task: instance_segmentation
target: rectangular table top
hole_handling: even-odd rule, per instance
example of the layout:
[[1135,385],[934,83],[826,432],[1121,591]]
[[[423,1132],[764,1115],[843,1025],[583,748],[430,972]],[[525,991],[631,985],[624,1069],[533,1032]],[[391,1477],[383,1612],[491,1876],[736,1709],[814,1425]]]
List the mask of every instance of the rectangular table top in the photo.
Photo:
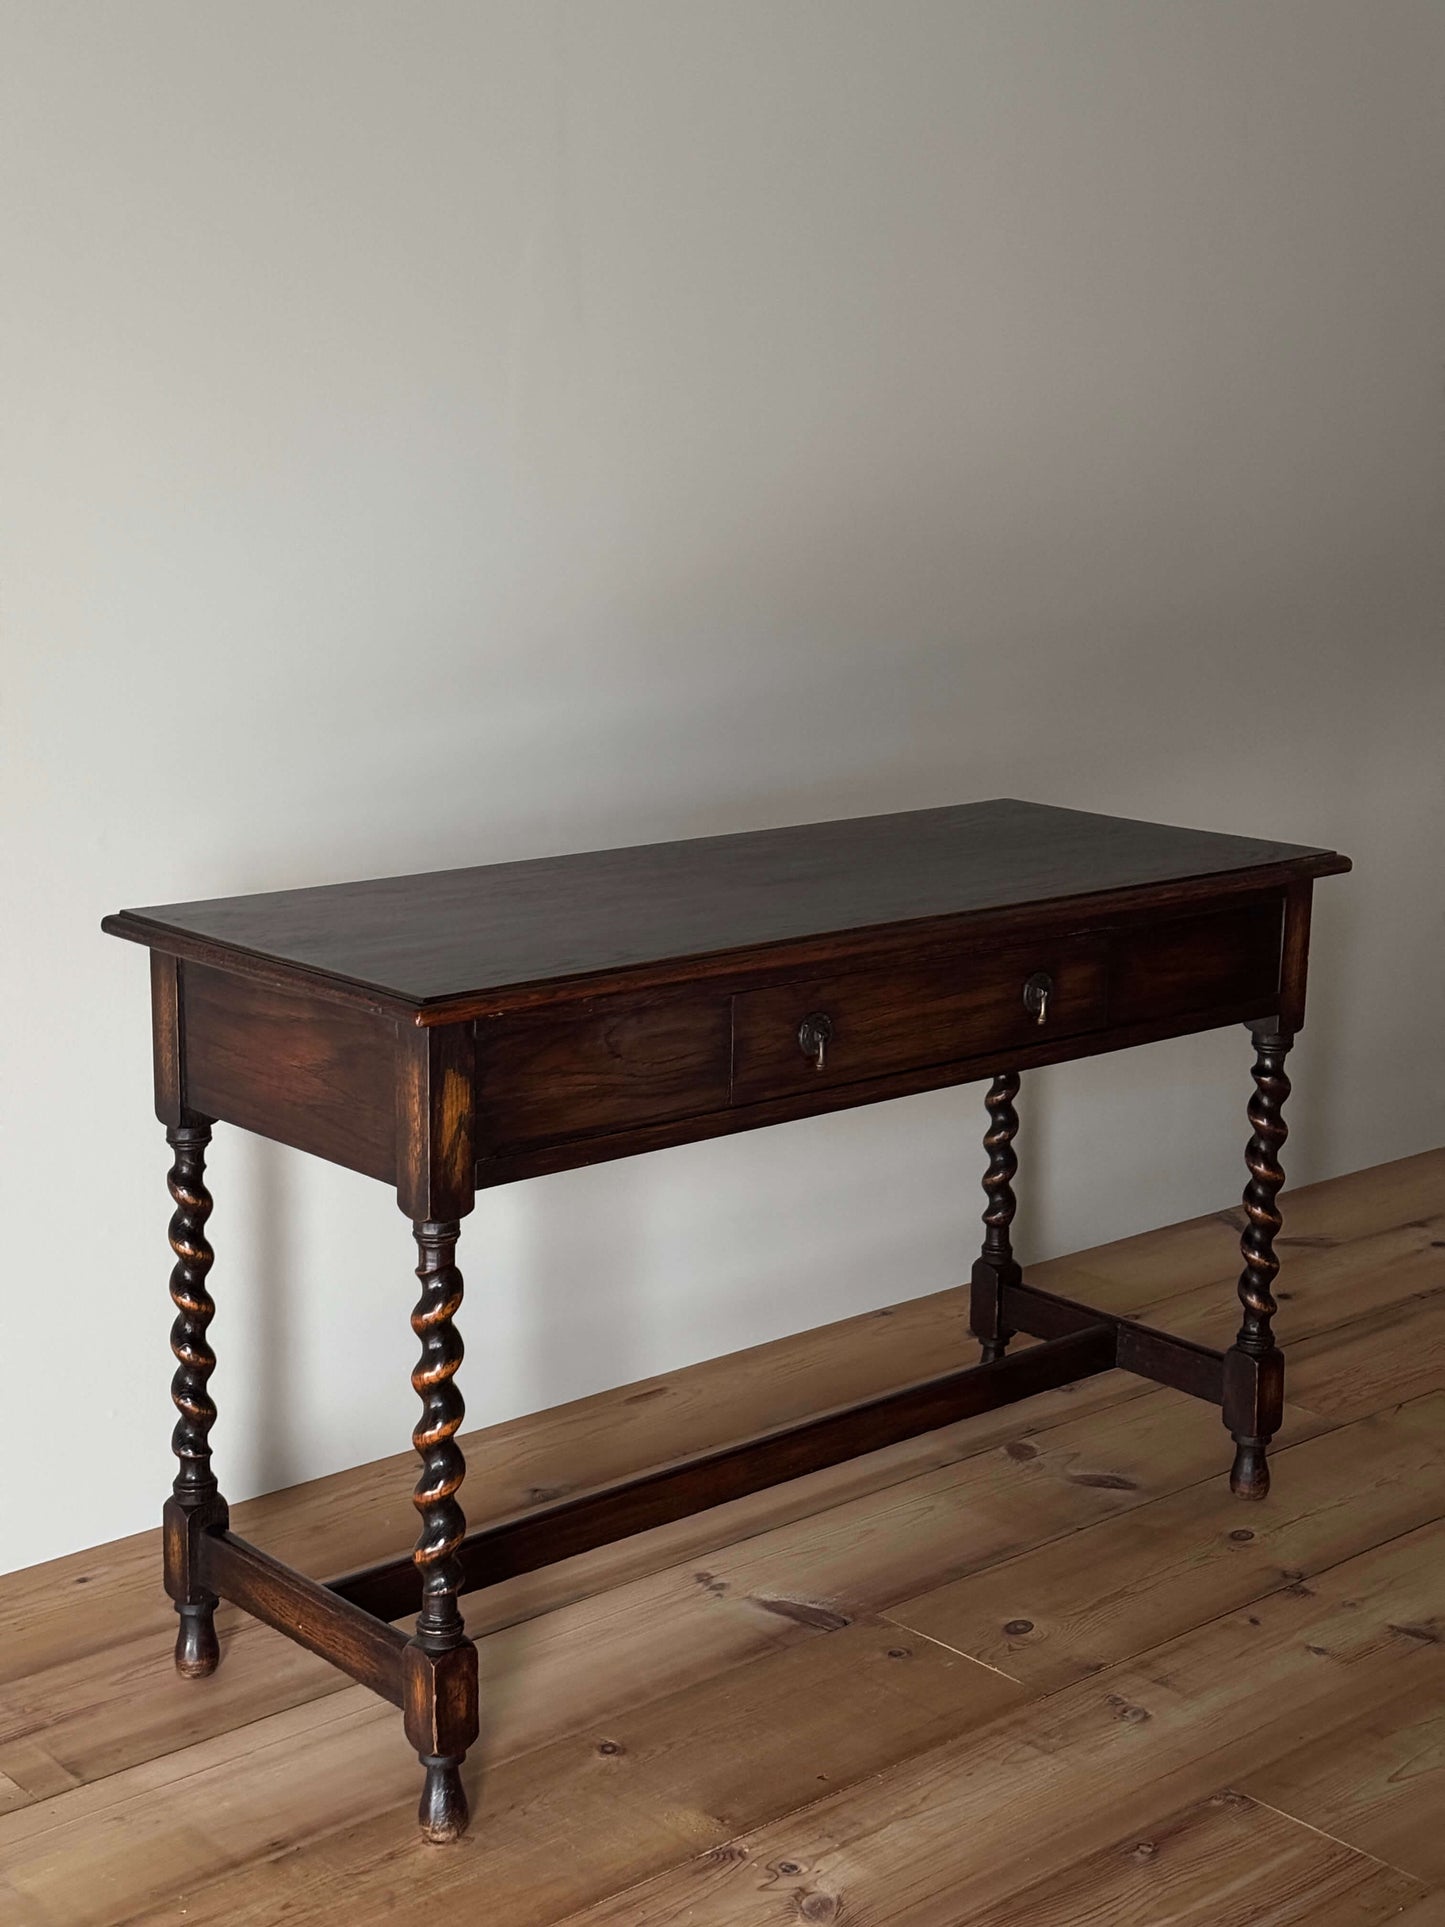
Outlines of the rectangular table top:
[[105,930],[160,949],[226,960],[223,951],[333,979],[417,1007],[515,987],[601,976],[642,966],[932,919],[1010,909],[1219,876],[1281,869],[1308,877],[1349,869],[1348,859],[1312,847],[1185,829],[1007,799],[517,862],[127,910],[105,919]]

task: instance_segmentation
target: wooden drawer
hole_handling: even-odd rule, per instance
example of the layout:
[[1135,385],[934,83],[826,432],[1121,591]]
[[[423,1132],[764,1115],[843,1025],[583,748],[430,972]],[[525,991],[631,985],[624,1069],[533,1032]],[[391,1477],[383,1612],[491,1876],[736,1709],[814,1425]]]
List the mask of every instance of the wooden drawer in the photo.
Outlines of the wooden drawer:
[[[1065,936],[1007,952],[962,953],[950,959],[915,965],[883,966],[739,994],[733,1004],[733,1104],[744,1104],[997,1052],[1102,1026],[1106,1009],[1106,940]],[[799,1042],[800,1025],[816,1013],[827,1017],[832,1028],[820,1070]],[[1052,980],[1044,1024],[1024,1006],[1025,983],[1038,972]]]
[[596,1133],[613,1131],[725,1106],[728,1098],[730,1012],[727,994],[697,995],[601,998],[570,1009],[552,1008],[477,1022],[478,1148],[481,1157]]
[[1278,1007],[1284,898],[1276,897],[1226,910],[1127,926],[1114,933],[1111,969],[1110,1022],[1118,1025],[1148,1022],[1197,1012],[1237,1010],[1244,1017],[1270,1014]]

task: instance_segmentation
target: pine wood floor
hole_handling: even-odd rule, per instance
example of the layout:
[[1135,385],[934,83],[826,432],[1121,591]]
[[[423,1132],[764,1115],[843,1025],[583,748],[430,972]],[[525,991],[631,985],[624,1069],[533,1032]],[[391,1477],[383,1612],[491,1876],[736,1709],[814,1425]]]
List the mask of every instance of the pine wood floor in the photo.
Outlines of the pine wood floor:
[[[1287,1195],[1280,1330],[1289,1347],[1291,1413],[1266,1504],[1232,1502],[1219,1415],[1180,1395],[1113,1374],[974,1420],[525,1578],[467,1602],[481,1651],[485,1735],[468,1768],[477,1819],[460,1848],[424,1848],[413,1833],[418,1771],[394,1711],[266,1628],[222,1608],[223,1666],[210,1682],[177,1681],[153,1532],[0,1580],[0,1920],[4,1927],[117,1927],[121,1924],[572,1927],[1115,1927],[1359,1927],[1445,1923],[1445,1158],[1438,1151]],[[474,1522],[971,1358],[961,1294],[950,1291],[471,1436],[466,1499]],[[1035,1281],[1221,1345],[1235,1325],[1237,1212],[1228,1211],[1035,1268]],[[319,1575],[391,1553],[412,1540],[411,1453],[236,1508],[238,1529]]]

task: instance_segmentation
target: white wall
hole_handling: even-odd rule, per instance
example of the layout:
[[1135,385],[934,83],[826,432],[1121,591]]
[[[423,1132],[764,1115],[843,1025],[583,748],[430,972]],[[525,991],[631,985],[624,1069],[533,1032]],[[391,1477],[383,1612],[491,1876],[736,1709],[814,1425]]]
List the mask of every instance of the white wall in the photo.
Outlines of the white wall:
[[[151,1118],[144,955],[98,935],[104,911],[144,903],[934,804],[999,793],[1343,847],[1358,870],[1319,887],[1313,1021],[1299,1051],[1289,1168],[1302,1181],[1407,1153],[1441,1138],[1442,430],[1445,10],[1434,0],[827,0],[427,0],[8,1],[0,10],[5,920],[0,1566],[24,1564],[151,1523],[170,1476],[163,1138]],[[959,1280],[975,1245],[981,1093],[974,1087],[488,1194],[468,1226],[467,1396],[478,1423]],[[413,1417],[408,1228],[381,1187],[222,1130],[213,1161],[219,1469],[236,1498],[405,1446]],[[1227,1032],[1027,1079],[1025,1249],[1064,1250],[1233,1201],[1240,1187],[1248,1040]]]

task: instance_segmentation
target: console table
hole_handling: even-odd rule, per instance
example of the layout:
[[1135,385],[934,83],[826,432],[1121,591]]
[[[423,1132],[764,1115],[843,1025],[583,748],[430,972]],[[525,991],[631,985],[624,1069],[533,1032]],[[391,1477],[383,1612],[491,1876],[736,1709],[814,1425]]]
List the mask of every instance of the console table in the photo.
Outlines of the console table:
[[[156,1107],[174,1154],[170,1172],[176,1480],[164,1514],[164,1580],[180,1618],[175,1664],[188,1677],[215,1670],[217,1599],[233,1601],[397,1704],[425,1770],[419,1822],[428,1840],[456,1839],[469,1819],[460,1766],[479,1729],[476,1651],[465,1632],[458,1595],[968,1416],[1118,1366],[1217,1404],[1235,1444],[1231,1485],[1246,1499],[1268,1492],[1267,1448],[1282,1418],[1283,1368],[1272,1334],[1286,1054],[1303,1020],[1312,881],[1351,867],[1334,852],[1001,800],[873,818],[120,912],[102,927],[150,948]],[[971,1270],[971,1323],[983,1361],[468,1533],[462,1509],[458,1222],[484,1186],[988,1077],[983,1250]],[[416,1309],[420,1536],[412,1553],[319,1584],[233,1534],[213,1469],[206,1144],[220,1119],[394,1185],[420,1252]],[[1223,1353],[1029,1286],[1011,1250],[1021,1070],[1244,1021],[1255,1045],[1238,1337]],[[1044,1341],[1008,1354],[1015,1333]]]

